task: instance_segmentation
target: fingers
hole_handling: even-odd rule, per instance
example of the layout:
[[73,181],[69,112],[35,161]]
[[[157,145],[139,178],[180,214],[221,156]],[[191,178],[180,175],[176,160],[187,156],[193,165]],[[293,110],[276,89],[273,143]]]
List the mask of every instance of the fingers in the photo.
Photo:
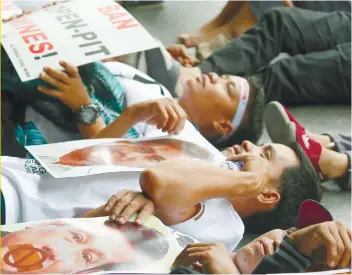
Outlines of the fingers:
[[59,71],[49,67],[44,67],[43,71],[49,76],[54,79],[65,84],[68,84],[69,80],[69,76],[64,72]]
[[168,117],[167,122],[163,129],[161,129],[165,132],[167,132],[170,134],[176,134],[180,133],[183,129],[185,125],[187,117],[186,114],[182,108],[172,99],[167,99],[165,109],[167,111]]
[[117,194],[114,194],[108,201],[105,206],[104,210],[107,212],[109,212],[114,206],[117,201],[127,193],[127,190],[123,190]]
[[153,202],[144,196],[144,194],[136,192],[125,190],[117,194],[116,194],[109,199],[104,210],[110,212],[109,217],[110,221],[115,221],[121,224],[123,224],[130,219],[131,216],[138,213],[137,217],[135,222],[139,225],[142,225],[154,212],[154,206]]
[[59,89],[63,89],[65,85],[63,82],[59,81],[56,79],[43,72],[44,73],[41,73],[39,78],[45,82]]
[[[174,262],[175,267],[176,266],[181,265],[188,266],[192,264],[197,262],[201,262],[199,258],[200,257],[195,257],[195,254],[205,251],[207,251],[209,248],[206,244],[202,243],[204,244],[200,244],[200,246],[194,247],[188,245],[176,258]],[[193,254],[193,258],[189,256]]]
[[181,260],[177,262],[180,262],[175,265],[178,265],[189,266],[197,262],[202,263],[204,259],[206,250],[198,252],[195,253],[189,254],[185,257]]
[[165,132],[172,133],[175,126],[177,122],[178,117],[177,114],[172,106],[166,106],[165,108],[168,114],[168,119],[167,123],[162,130]]
[[154,211],[154,204],[150,201],[146,203],[142,208],[136,219],[136,223],[139,225],[141,225],[146,221],[148,220],[151,215],[153,215]]
[[175,107],[175,111],[177,114],[178,119],[176,124],[175,127],[171,133],[172,134],[178,134],[184,129],[187,118],[187,116],[185,112],[180,106],[176,105]]
[[77,67],[65,61],[60,61],[60,64],[71,77],[76,78],[74,77],[79,77],[79,72]]
[[333,236],[328,228],[323,225],[319,228],[317,239],[318,238],[323,243],[326,249],[327,253],[327,263],[330,267],[334,267],[335,265],[335,259],[337,255],[337,245]]
[[157,124],[157,129],[164,129],[164,128],[168,122],[169,116],[169,115],[163,104],[162,104],[159,102],[158,101],[157,108],[157,112],[159,113],[160,117],[160,118]]
[[350,266],[351,258],[351,239],[348,233],[350,231],[347,227],[340,223],[338,224],[339,228],[339,234],[341,238],[344,247],[344,251],[342,255],[338,264],[337,263],[337,268],[346,268]]
[[110,215],[109,217],[110,221],[117,221],[121,223],[125,222],[124,221],[124,220],[118,218],[121,213],[130,202],[135,198],[136,194],[131,192],[128,192],[123,196],[119,198],[115,201],[114,205],[110,211]]
[[38,91],[39,91],[50,96],[54,97],[59,99],[61,97],[62,93],[56,90],[48,88],[49,87],[42,86],[38,86]]
[[345,246],[343,242],[339,233],[339,228],[336,226],[332,226],[334,227],[330,227],[329,231],[335,240],[336,246],[336,254],[334,258],[334,264],[330,267],[334,267],[337,266],[341,259],[345,251]]

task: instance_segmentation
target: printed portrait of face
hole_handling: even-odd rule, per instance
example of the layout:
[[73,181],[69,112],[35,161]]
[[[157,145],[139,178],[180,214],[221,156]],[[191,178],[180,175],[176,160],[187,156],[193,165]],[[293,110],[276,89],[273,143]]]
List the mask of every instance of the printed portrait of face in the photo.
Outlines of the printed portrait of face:
[[280,244],[283,239],[287,234],[287,232],[283,230],[279,229],[275,229],[264,234],[260,236],[248,244],[238,250],[235,255],[235,261],[236,265],[240,270],[242,274],[251,274],[263,258],[268,255],[272,255],[280,245]]
[[1,262],[1,273],[14,274],[14,273],[41,274],[55,273],[59,274],[82,273],[90,271],[105,271],[109,270],[124,271],[141,268],[146,268],[161,259],[167,254],[169,247],[168,239],[156,230],[143,226],[136,226],[130,223],[123,225],[108,222],[104,224],[83,220],[71,224],[60,221],[41,224],[18,231],[8,233],[2,237]]
[[134,142],[132,141],[120,141],[112,143],[102,144],[90,146],[80,149],[75,150],[61,157],[55,164],[74,166],[114,165],[146,168],[160,161],[183,158],[210,159],[211,155],[207,150],[197,145],[188,142],[175,139],[159,139],[157,140],[151,140]]

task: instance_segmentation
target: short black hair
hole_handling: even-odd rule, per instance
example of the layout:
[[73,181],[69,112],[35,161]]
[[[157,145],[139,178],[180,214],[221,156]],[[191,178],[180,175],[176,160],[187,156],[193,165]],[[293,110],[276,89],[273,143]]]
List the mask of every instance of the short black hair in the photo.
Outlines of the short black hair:
[[265,99],[264,88],[260,80],[255,76],[248,76],[244,78],[248,81],[250,88],[251,92],[254,92],[254,97],[250,103],[252,108],[251,113],[249,116],[249,120],[247,124],[241,127],[223,142],[211,142],[218,148],[223,148],[231,146],[235,144],[241,144],[244,140],[248,140],[254,143],[257,143],[261,136],[263,132],[264,127],[263,120],[263,115],[265,107]]
[[317,201],[321,201],[322,195],[321,182],[319,177],[309,159],[300,145],[296,143],[293,143],[288,146],[294,150],[301,164],[297,167],[286,168],[281,178],[281,184],[279,188],[281,198],[277,206],[272,210],[255,214],[243,219],[245,225],[246,231],[253,233],[264,233],[274,229],[283,229],[285,230],[295,225],[300,206],[307,199],[312,199]]

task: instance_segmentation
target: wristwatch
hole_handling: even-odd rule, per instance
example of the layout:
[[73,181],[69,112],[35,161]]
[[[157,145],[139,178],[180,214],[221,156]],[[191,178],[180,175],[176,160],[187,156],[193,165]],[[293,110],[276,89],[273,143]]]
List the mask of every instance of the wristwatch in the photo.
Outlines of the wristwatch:
[[100,107],[98,105],[91,103],[90,104],[86,104],[81,106],[81,108],[80,108],[74,112],[73,113],[74,122],[78,124],[86,124],[86,125],[95,123],[100,115],[101,113]]

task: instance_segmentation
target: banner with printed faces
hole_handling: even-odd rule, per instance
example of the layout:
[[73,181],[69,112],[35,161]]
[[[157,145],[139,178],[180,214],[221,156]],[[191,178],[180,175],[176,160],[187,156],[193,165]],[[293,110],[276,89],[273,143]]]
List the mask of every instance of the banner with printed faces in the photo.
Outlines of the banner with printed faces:
[[[6,23],[2,24],[2,44],[22,81],[24,82],[38,78],[45,65],[58,69],[62,69],[59,65],[59,60],[64,60],[76,66],[108,58],[141,51],[157,47],[156,41],[135,18],[120,5],[112,0],[80,0],[74,1],[60,2],[54,5],[38,10]],[[9,3],[6,10],[13,9]]]
[[128,222],[122,225],[109,221],[107,217],[52,220],[6,225],[1,227],[1,274],[86,274],[131,273],[169,273],[173,262],[182,249],[178,241],[178,236],[165,226],[156,218],[152,216],[144,225],[138,226],[133,223],[133,218]]
[[208,143],[204,143],[204,147],[194,143],[178,138],[165,136],[167,137],[131,139],[98,139],[73,141],[35,146],[27,146],[26,148],[29,152],[53,177],[57,178],[85,176],[110,172],[141,171],[159,162],[167,160],[175,160],[190,159],[208,161],[221,161],[225,158],[220,152]]

